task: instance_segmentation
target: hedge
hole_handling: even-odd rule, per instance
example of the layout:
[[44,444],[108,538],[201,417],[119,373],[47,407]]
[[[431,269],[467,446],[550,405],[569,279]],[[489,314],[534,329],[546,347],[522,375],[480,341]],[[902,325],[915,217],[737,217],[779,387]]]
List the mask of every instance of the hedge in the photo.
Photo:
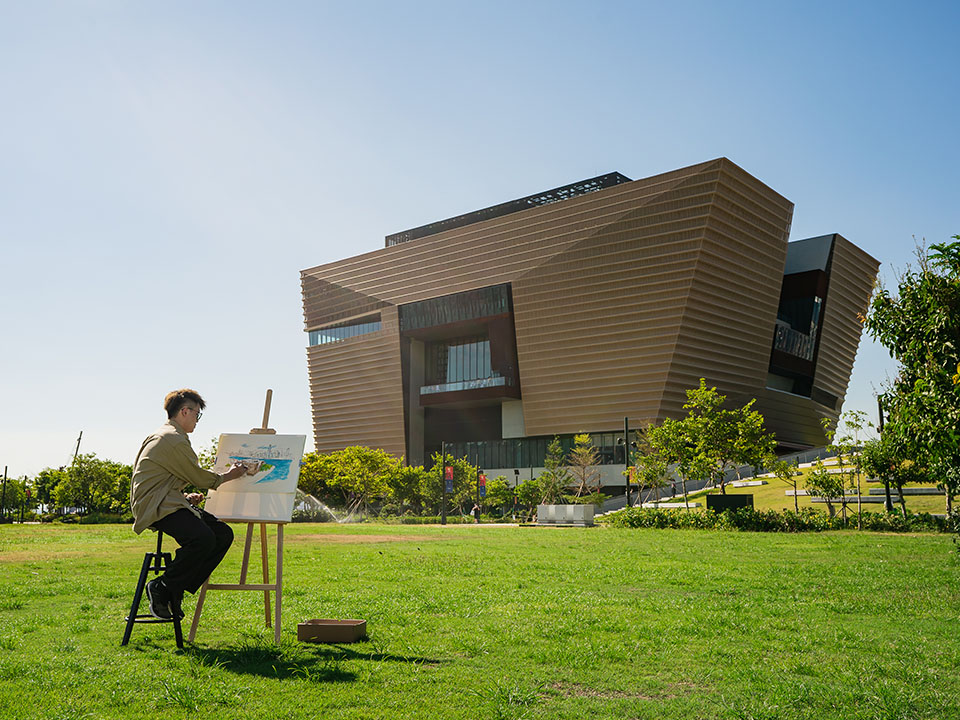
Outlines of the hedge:
[[[831,519],[827,513],[817,509],[807,508],[798,511],[757,510],[750,508],[728,510],[718,513],[711,509],[691,512],[684,509],[656,509],[627,508],[598,519],[598,521],[617,528],[706,529],[765,532],[818,532],[828,530],[857,528],[856,513],[849,514],[846,525],[839,515]],[[891,514],[869,512],[861,514],[861,528],[865,530],[892,532],[916,532],[921,531],[948,532],[952,529],[947,519],[926,513],[901,515],[898,511]]]

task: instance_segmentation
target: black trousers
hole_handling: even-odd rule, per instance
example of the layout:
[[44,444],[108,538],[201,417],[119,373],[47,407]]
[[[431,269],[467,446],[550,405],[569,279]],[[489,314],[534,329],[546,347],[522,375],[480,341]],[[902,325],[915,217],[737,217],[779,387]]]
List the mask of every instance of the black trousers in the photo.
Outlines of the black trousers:
[[228,525],[204,510],[200,510],[202,519],[185,507],[155,522],[153,527],[173,537],[180,546],[174,558],[163,575],[164,584],[175,593],[196,592],[222,560],[233,541],[233,531]]

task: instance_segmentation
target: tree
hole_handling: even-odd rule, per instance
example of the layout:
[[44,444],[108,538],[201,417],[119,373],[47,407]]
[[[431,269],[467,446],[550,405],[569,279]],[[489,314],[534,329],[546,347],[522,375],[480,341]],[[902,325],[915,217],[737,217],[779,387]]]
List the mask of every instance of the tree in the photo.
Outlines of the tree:
[[903,488],[909,482],[928,482],[927,472],[911,459],[899,460],[892,445],[892,435],[885,432],[878,438],[867,441],[864,445],[861,453],[863,470],[870,475],[882,479],[888,492],[892,486],[898,494],[902,513],[906,516],[906,509]]
[[362,507],[366,510],[369,502],[385,497],[389,493],[390,487],[388,480],[392,474],[397,472],[400,466],[400,460],[380,449],[360,446],[351,446],[331,454],[336,465],[333,477],[328,480],[328,486],[340,488],[348,502],[348,511]]
[[540,502],[543,497],[544,493],[538,478],[526,480],[516,487],[516,496],[518,501],[527,511],[527,516],[530,517],[535,513],[535,508]]
[[509,487],[504,476],[500,475],[489,481],[486,486],[486,501],[489,506],[501,508],[502,515],[506,515],[506,508],[513,504],[515,495],[513,489]]
[[546,456],[544,461],[545,469],[538,477],[538,484],[542,493],[539,503],[555,504],[562,500],[564,495],[568,490],[571,480],[570,472],[566,462],[565,456],[559,436],[555,437],[548,446]]
[[717,392],[716,387],[707,388],[705,380],[701,377],[698,387],[686,391],[688,400],[683,407],[688,413],[682,422],[687,444],[693,445],[693,454],[697,465],[709,465],[708,474],[720,488],[721,494],[725,494],[726,472],[729,468],[747,464],[757,466],[773,450],[775,443],[773,435],[765,430],[763,415],[752,408],[756,400],[751,400],[743,407],[730,410],[722,408],[727,397]]
[[327,505],[333,505],[342,506],[345,501],[342,491],[338,486],[331,485],[330,482],[338,472],[338,464],[336,454],[323,454],[312,452],[306,454],[302,457],[298,481],[298,488],[308,494]]
[[211,438],[205,448],[201,448],[197,454],[200,467],[208,470],[212,470],[215,464],[219,442],[219,438]]
[[857,493],[857,530],[862,528],[860,515],[862,511],[861,497],[862,493],[861,483],[862,465],[862,457],[861,453],[862,445],[861,435],[870,424],[867,420],[866,415],[863,411],[856,410],[845,412],[840,418],[844,432],[835,434],[832,445],[837,452],[842,468],[844,461],[852,462],[851,484],[853,484],[853,476],[855,476],[855,486]]
[[799,513],[798,494],[798,476],[800,475],[796,461],[792,462],[770,455],[764,464],[772,471],[775,477],[783,482],[793,488],[793,494],[795,505],[795,511]]
[[34,485],[36,492],[36,498],[41,504],[46,505],[48,509],[54,505],[56,501],[56,491],[58,486],[66,478],[66,473],[64,469],[58,469],[44,468],[34,479]]
[[593,445],[591,437],[588,433],[579,433],[574,436],[574,445],[568,455],[568,465],[570,474],[573,478],[576,485],[574,492],[575,498],[579,499],[586,495],[594,495],[600,491],[600,485],[599,480],[600,474],[597,468],[600,462],[599,453]]
[[[837,427],[827,418],[820,418],[824,434],[828,441],[827,448],[836,456],[838,472],[832,474],[840,481],[840,490],[839,497],[841,504],[842,520],[845,527],[847,523],[847,496],[846,492],[848,484],[852,489],[853,485],[854,472],[852,466],[848,471],[847,466],[849,461],[851,449],[849,444],[838,436]],[[858,530],[861,525],[858,517]]]
[[960,435],[957,430],[960,423],[960,235],[954,235],[951,242],[930,245],[929,251],[921,246],[916,251],[918,268],[909,268],[897,278],[896,294],[881,285],[873,297],[865,322],[868,333],[885,347],[899,363],[898,375],[880,396],[880,403],[888,418],[882,430],[889,451],[897,462],[910,461],[929,472],[945,492],[947,513],[952,513],[952,497],[960,492]]
[[829,517],[834,518],[836,513],[834,503],[838,497],[842,499],[845,492],[845,475],[841,473],[830,473],[819,458],[815,463],[812,470],[806,480],[806,486],[810,494],[822,497],[828,509]]
[[775,450],[776,442],[774,434],[766,430],[764,416],[758,411],[753,409],[755,398],[741,408],[733,411],[733,416],[735,427],[732,461],[737,465],[739,478],[739,466],[744,465],[749,465],[753,467],[755,472]]
[[659,426],[650,427],[647,433],[648,438],[654,450],[671,464],[675,465],[677,472],[681,479],[685,507],[689,511],[687,485],[688,479],[700,483],[710,477],[713,466],[709,458],[699,451],[696,445],[696,439],[689,434],[690,425],[683,421],[668,418]]
[[[449,454],[446,457],[446,464],[453,467],[453,494],[447,493],[447,502],[453,506],[462,509],[469,502],[472,506],[472,501],[476,488],[476,483],[478,468],[470,463],[466,458],[456,458]],[[444,485],[443,472],[444,463],[441,455],[438,451],[432,455],[433,467],[423,474],[423,482],[421,486],[421,494],[425,501],[439,512]]]
[[406,506],[418,514],[422,511],[423,501],[422,489],[424,485],[426,472],[422,466],[401,466],[393,473],[388,476],[387,481],[390,491],[390,495],[392,500],[402,506]]
[[77,455],[57,485],[56,494],[56,503],[62,507],[76,507],[82,512],[105,512],[122,513],[128,510],[128,497],[132,470],[131,466],[97,458],[94,453]]
[[637,449],[634,455],[634,471],[639,490],[639,498],[642,503],[642,494],[644,489],[654,490],[655,501],[659,501],[659,491],[668,485],[668,459],[662,454],[660,449],[654,447],[647,434],[651,426],[648,422],[643,429],[636,432],[636,443]]

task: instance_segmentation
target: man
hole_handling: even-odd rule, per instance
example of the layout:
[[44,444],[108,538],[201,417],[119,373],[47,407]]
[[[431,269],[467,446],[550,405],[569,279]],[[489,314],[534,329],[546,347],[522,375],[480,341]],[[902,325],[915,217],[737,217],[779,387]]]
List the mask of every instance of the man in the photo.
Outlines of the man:
[[195,430],[206,403],[196,391],[185,388],[168,393],[163,403],[169,420],[145,439],[135,461],[132,475],[130,505],[135,520],[133,528],[138,535],[148,528],[161,531],[173,537],[180,546],[174,559],[162,575],[150,581],[146,587],[151,614],[160,619],[183,618],[181,603],[184,591],[195,593],[224,557],[233,540],[232,528],[197,506],[204,497],[198,493],[184,495],[183,490],[189,485],[204,489],[216,489],[223,483],[243,476],[247,470],[242,464],[235,464],[227,473],[219,474],[201,468],[187,436]]

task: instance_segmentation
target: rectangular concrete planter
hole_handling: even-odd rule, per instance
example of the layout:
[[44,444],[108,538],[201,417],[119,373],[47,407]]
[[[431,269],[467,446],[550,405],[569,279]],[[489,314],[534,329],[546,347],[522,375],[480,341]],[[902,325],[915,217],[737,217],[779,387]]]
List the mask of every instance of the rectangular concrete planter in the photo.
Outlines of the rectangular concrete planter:
[[537,524],[592,526],[594,522],[594,506],[590,504],[576,504],[550,505],[542,504],[537,507]]
[[298,640],[302,642],[329,643],[351,643],[366,637],[366,620],[358,619],[312,619],[298,624]]
[[734,510],[747,507],[754,508],[753,494],[739,494],[737,495],[706,495],[706,507],[720,513],[725,510]]

